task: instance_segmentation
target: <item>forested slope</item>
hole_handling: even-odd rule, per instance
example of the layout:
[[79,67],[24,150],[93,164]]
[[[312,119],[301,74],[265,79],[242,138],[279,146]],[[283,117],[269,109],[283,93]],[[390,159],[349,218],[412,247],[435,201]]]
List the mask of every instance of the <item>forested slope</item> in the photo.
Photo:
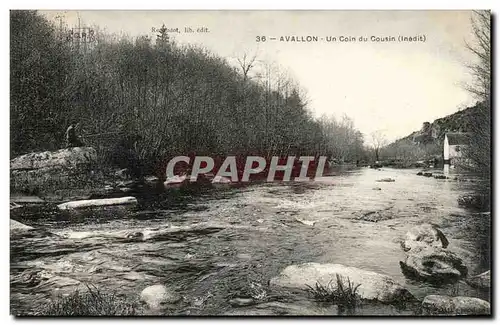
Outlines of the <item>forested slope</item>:
[[132,167],[141,173],[148,172],[168,157],[190,153],[205,154],[305,154],[310,155],[325,154],[347,161],[355,161],[365,154],[362,134],[357,131],[349,118],[337,119],[332,117],[314,118],[298,83],[285,77],[274,69],[268,69],[258,78],[249,78],[245,67],[232,66],[225,59],[201,47],[177,44],[163,29],[158,30],[156,37],[118,38],[99,32],[97,46],[83,50],[72,47],[65,41],[64,32],[56,28],[41,15],[33,11],[11,11],[11,143],[11,156],[34,151],[53,150],[64,146],[64,132],[72,121],[80,122],[80,133],[85,143],[96,148],[103,163],[121,167]]

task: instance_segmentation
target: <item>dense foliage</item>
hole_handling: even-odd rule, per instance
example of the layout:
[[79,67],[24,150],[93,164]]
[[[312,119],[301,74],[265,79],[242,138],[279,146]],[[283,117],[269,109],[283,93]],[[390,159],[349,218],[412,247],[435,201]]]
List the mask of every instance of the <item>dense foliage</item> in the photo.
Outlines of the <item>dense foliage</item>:
[[328,117],[315,120],[306,105],[307,101],[298,85],[282,75],[277,67],[263,69],[264,73],[250,79],[252,66],[240,61],[241,67],[233,66],[224,59],[200,47],[176,44],[163,29],[159,29],[155,40],[145,36],[132,40],[99,33],[99,43],[86,49],[72,47],[60,35],[63,31],[57,29],[35,11],[11,11],[11,154],[16,155],[32,151],[53,150],[64,146],[64,131],[72,121],[79,121],[84,143],[96,147],[103,162],[121,167],[133,167],[141,173],[149,172],[168,157],[191,153],[204,154],[319,155],[328,155],[342,161],[355,161],[364,158],[363,135],[355,129],[352,121],[346,117],[339,119]]
[[474,82],[467,89],[480,100],[481,104],[478,105],[478,112],[474,116],[471,128],[471,144],[466,152],[466,156],[472,163],[472,170],[482,175],[484,179],[490,181],[491,177],[491,126],[492,124],[491,115],[491,19],[492,21],[491,11],[484,10],[482,11],[475,11],[472,20],[474,39],[473,43],[467,44],[467,48],[472,52],[476,60],[469,66],[471,73],[474,78]]

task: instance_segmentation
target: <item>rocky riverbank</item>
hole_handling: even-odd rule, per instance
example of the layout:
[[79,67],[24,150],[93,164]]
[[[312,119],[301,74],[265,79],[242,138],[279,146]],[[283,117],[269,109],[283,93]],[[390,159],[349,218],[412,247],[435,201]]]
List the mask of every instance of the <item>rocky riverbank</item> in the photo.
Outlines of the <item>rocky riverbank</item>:
[[[11,278],[13,313],[31,314],[50,305],[55,314],[64,314],[65,297],[88,302],[87,284],[91,283],[110,306],[100,311],[154,315],[344,315],[349,312],[358,315],[486,314],[489,286],[486,255],[485,262],[479,262],[476,239],[486,233],[473,223],[483,219],[486,226],[489,216],[470,213],[459,206],[456,198],[468,189],[460,189],[461,183],[416,176],[414,171],[360,169],[345,175],[331,176],[309,184],[263,184],[220,191],[202,192],[197,195],[173,191],[174,196],[156,195],[137,196],[137,204],[126,204],[121,211],[114,198],[105,197],[76,200],[70,210],[57,208],[65,202],[24,198],[12,211],[11,252]],[[359,301],[352,312],[338,298],[340,292],[354,301]],[[187,201],[180,207],[174,207],[175,194]],[[133,187],[136,181],[118,173],[124,183]],[[128,202],[131,194],[122,192],[119,197]],[[130,306],[124,310],[115,305]],[[155,191],[153,185],[145,191]],[[145,203],[145,197],[155,201]]]
[[[409,288],[388,276],[383,274],[346,265],[311,262],[288,266],[268,282],[267,286],[260,285],[249,291],[250,295],[236,295],[228,302],[234,309],[226,315],[262,315],[270,311],[291,315],[345,314],[344,301],[349,294],[357,302],[349,309],[352,314],[358,306],[368,304],[377,308],[410,308],[413,315],[490,315],[490,306],[488,302],[475,297],[451,296],[436,294],[430,294],[420,300],[414,296]],[[82,304],[76,310],[86,310],[92,315],[92,304],[108,304],[101,309],[127,315],[134,314],[153,315],[171,313],[182,304],[192,304],[191,299],[178,293],[168,282],[152,284],[144,288],[135,299],[115,298],[116,302],[122,305],[119,309],[109,298],[113,293],[97,288],[92,289],[83,281],[74,279],[69,272],[66,277],[45,269],[36,267],[25,269],[14,277],[13,284],[33,287],[37,290],[49,290],[57,282],[58,292],[63,295],[50,303],[50,311],[65,315],[73,314],[74,310],[67,306],[67,295],[73,296],[72,304]],[[450,243],[443,232],[435,226],[427,223],[411,228],[400,243],[407,255],[405,262],[400,262],[403,274],[414,281],[430,282],[437,286],[452,282],[463,280],[482,290],[490,290],[490,272],[467,277],[467,268],[460,257],[447,249]],[[11,240],[20,240],[23,236],[43,241],[50,237],[57,247],[64,247],[61,253],[67,254],[72,241],[89,239],[105,242],[110,239],[128,242],[156,242],[176,240],[182,242],[189,238],[196,238],[213,233],[218,233],[235,226],[207,224],[188,227],[169,227],[162,229],[131,230],[119,232],[101,231],[74,233],[53,233],[48,230],[25,225],[11,219]],[[312,305],[286,300],[298,292],[310,297]],[[99,301],[94,301],[86,295],[88,291],[96,290],[103,298]],[[106,272],[106,266],[86,270],[89,275]],[[320,305],[314,305],[318,298],[322,298]],[[131,279],[132,273],[126,273],[127,277]],[[281,292],[278,296],[269,292]],[[39,249],[37,255],[43,253]]]

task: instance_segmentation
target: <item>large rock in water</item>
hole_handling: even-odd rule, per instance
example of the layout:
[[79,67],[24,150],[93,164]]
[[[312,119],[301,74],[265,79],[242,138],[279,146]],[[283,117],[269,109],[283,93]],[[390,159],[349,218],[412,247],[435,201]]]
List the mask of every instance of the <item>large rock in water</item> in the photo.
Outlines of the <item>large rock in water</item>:
[[293,265],[287,267],[276,277],[272,279],[269,284],[288,288],[307,289],[307,286],[313,287],[318,283],[325,285],[331,284],[334,289],[337,284],[336,279],[337,275],[341,276],[346,282],[348,278],[355,285],[360,285],[357,291],[361,299],[370,300],[377,300],[384,303],[399,302],[414,300],[414,298],[410,292],[388,276],[379,274],[375,272],[363,270],[358,268],[346,266],[339,264],[303,263],[305,264]]
[[90,174],[92,165],[95,163],[97,156],[96,149],[89,147],[76,147],[54,151],[50,151],[26,154],[15,158],[10,161],[11,181],[11,192],[30,192],[37,191],[40,193],[47,193],[55,189],[70,189],[77,188],[81,185],[76,180],[79,178],[88,178]]
[[54,167],[58,166],[65,167],[76,167],[81,164],[87,164],[95,161],[97,156],[95,149],[91,147],[75,147],[71,148],[61,149],[57,151],[50,151],[35,153],[31,153],[16,157],[10,161],[10,170],[29,170]]
[[435,283],[443,283],[454,282],[467,275],[467,267],[464,265],[462,260],[452,252],[442,248],[432,247],[421,247],[417,249],[415,247],[406,258],[405,262],[400,261],[400,264],[403,274],[409,278]]
[[42,238],[52,236],[56,236],[56,235],[45,230],[32,227],[12,219],[10,219],[10,235],[11,239],[16,238]]
[[180,176],[176,175],[172,176],[174,177],[167,178],[165,182],[164,181],[164,185],[166,188],[171,187],[179,187],[188,184],[189,180],[189,179],[187,175],[182,175]]
[[416,226],[410,229],[406,235],[404,242],[402,242],[402,246],[405,251],[408,251],[416,247],[424,247],[429,246],[446,248],[449,244],[449,243],[444,234],[436,227],[430,224],[421,224],[423,225]]
[[28,231],[33,229],[33,227],[29,226],[12,219],[10,219],[10,231],[13,232],[19,232]]
[[58,208],[62,210],[68,210],[88,208],[115,206],[119,205],[120,206],[124,205],[129,206],[136,206],[138,202],[136,198],[130,196],[128,197],[114,198],[102,199],[84,200],[72,201],[64,203],[58,205]]
[[168,290],[165,286],[160,284],[156,284],[145,288],[140,295],[140,300],[144,302],[152,309],[157,309],[162,308],[166,304],[172,304],[177,302],[182,298],[177,294]]
[[422,305],[423,313],[427,315],[490,315],[490,303],[478,298],[458,296],[454,297],[438,295],[428,295],[423,299]]

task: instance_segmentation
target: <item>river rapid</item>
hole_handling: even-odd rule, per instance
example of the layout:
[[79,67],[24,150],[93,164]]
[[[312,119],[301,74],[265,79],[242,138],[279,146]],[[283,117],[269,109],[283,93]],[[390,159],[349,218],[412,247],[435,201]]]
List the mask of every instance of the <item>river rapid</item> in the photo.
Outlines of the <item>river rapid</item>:
[[[11,217],[28,225],[45,229],[58,236],[11,237],[11,312],[15,315],[31,315],[40,313],[49,301],[70,292],[83,283],[90,283],[105,291],[114,292],[126,299],[138,301],[141,291],[149,285],[162,284],[182,297],[180,301],[154,313],[142,305],[143,314],[194,315],[335,315],[340,313],[335,306],[316,303],[305,293],[291,293],[268,286],[269,280],[290,264],[310,262],[343,264],[388,275],[405,286],[419,300],[429,294],[472,295],[489,301],[489,293],[469,287],[465,282],[440,286],[405,279],[398,264],[406,257],[399,243],[411,227],[424,223],[436,224],[450,241],[449,249],[462,258],[472,276],[490,269],[490,214],[482,214],[458,206],[457,197],[471,192],[479,185],[472,176],[452,175],[451,179],[437,179],[415,175],[420,170],[374,169],[335,170],[329,175],[310,182],[284,182],[254,184],[244,187],[221,187],[195,192],[174,190],[138,195],[139,208],[132,210],[95,210],[72,215],[63,214],[47,207],[39,207]],[[363,304],[354,311],[359,315],[413,315],[415,310],[385,305]],[[252,306],[236,306],[233,298],[253,298]],[[395,182],[376,182],[389,176]]]

